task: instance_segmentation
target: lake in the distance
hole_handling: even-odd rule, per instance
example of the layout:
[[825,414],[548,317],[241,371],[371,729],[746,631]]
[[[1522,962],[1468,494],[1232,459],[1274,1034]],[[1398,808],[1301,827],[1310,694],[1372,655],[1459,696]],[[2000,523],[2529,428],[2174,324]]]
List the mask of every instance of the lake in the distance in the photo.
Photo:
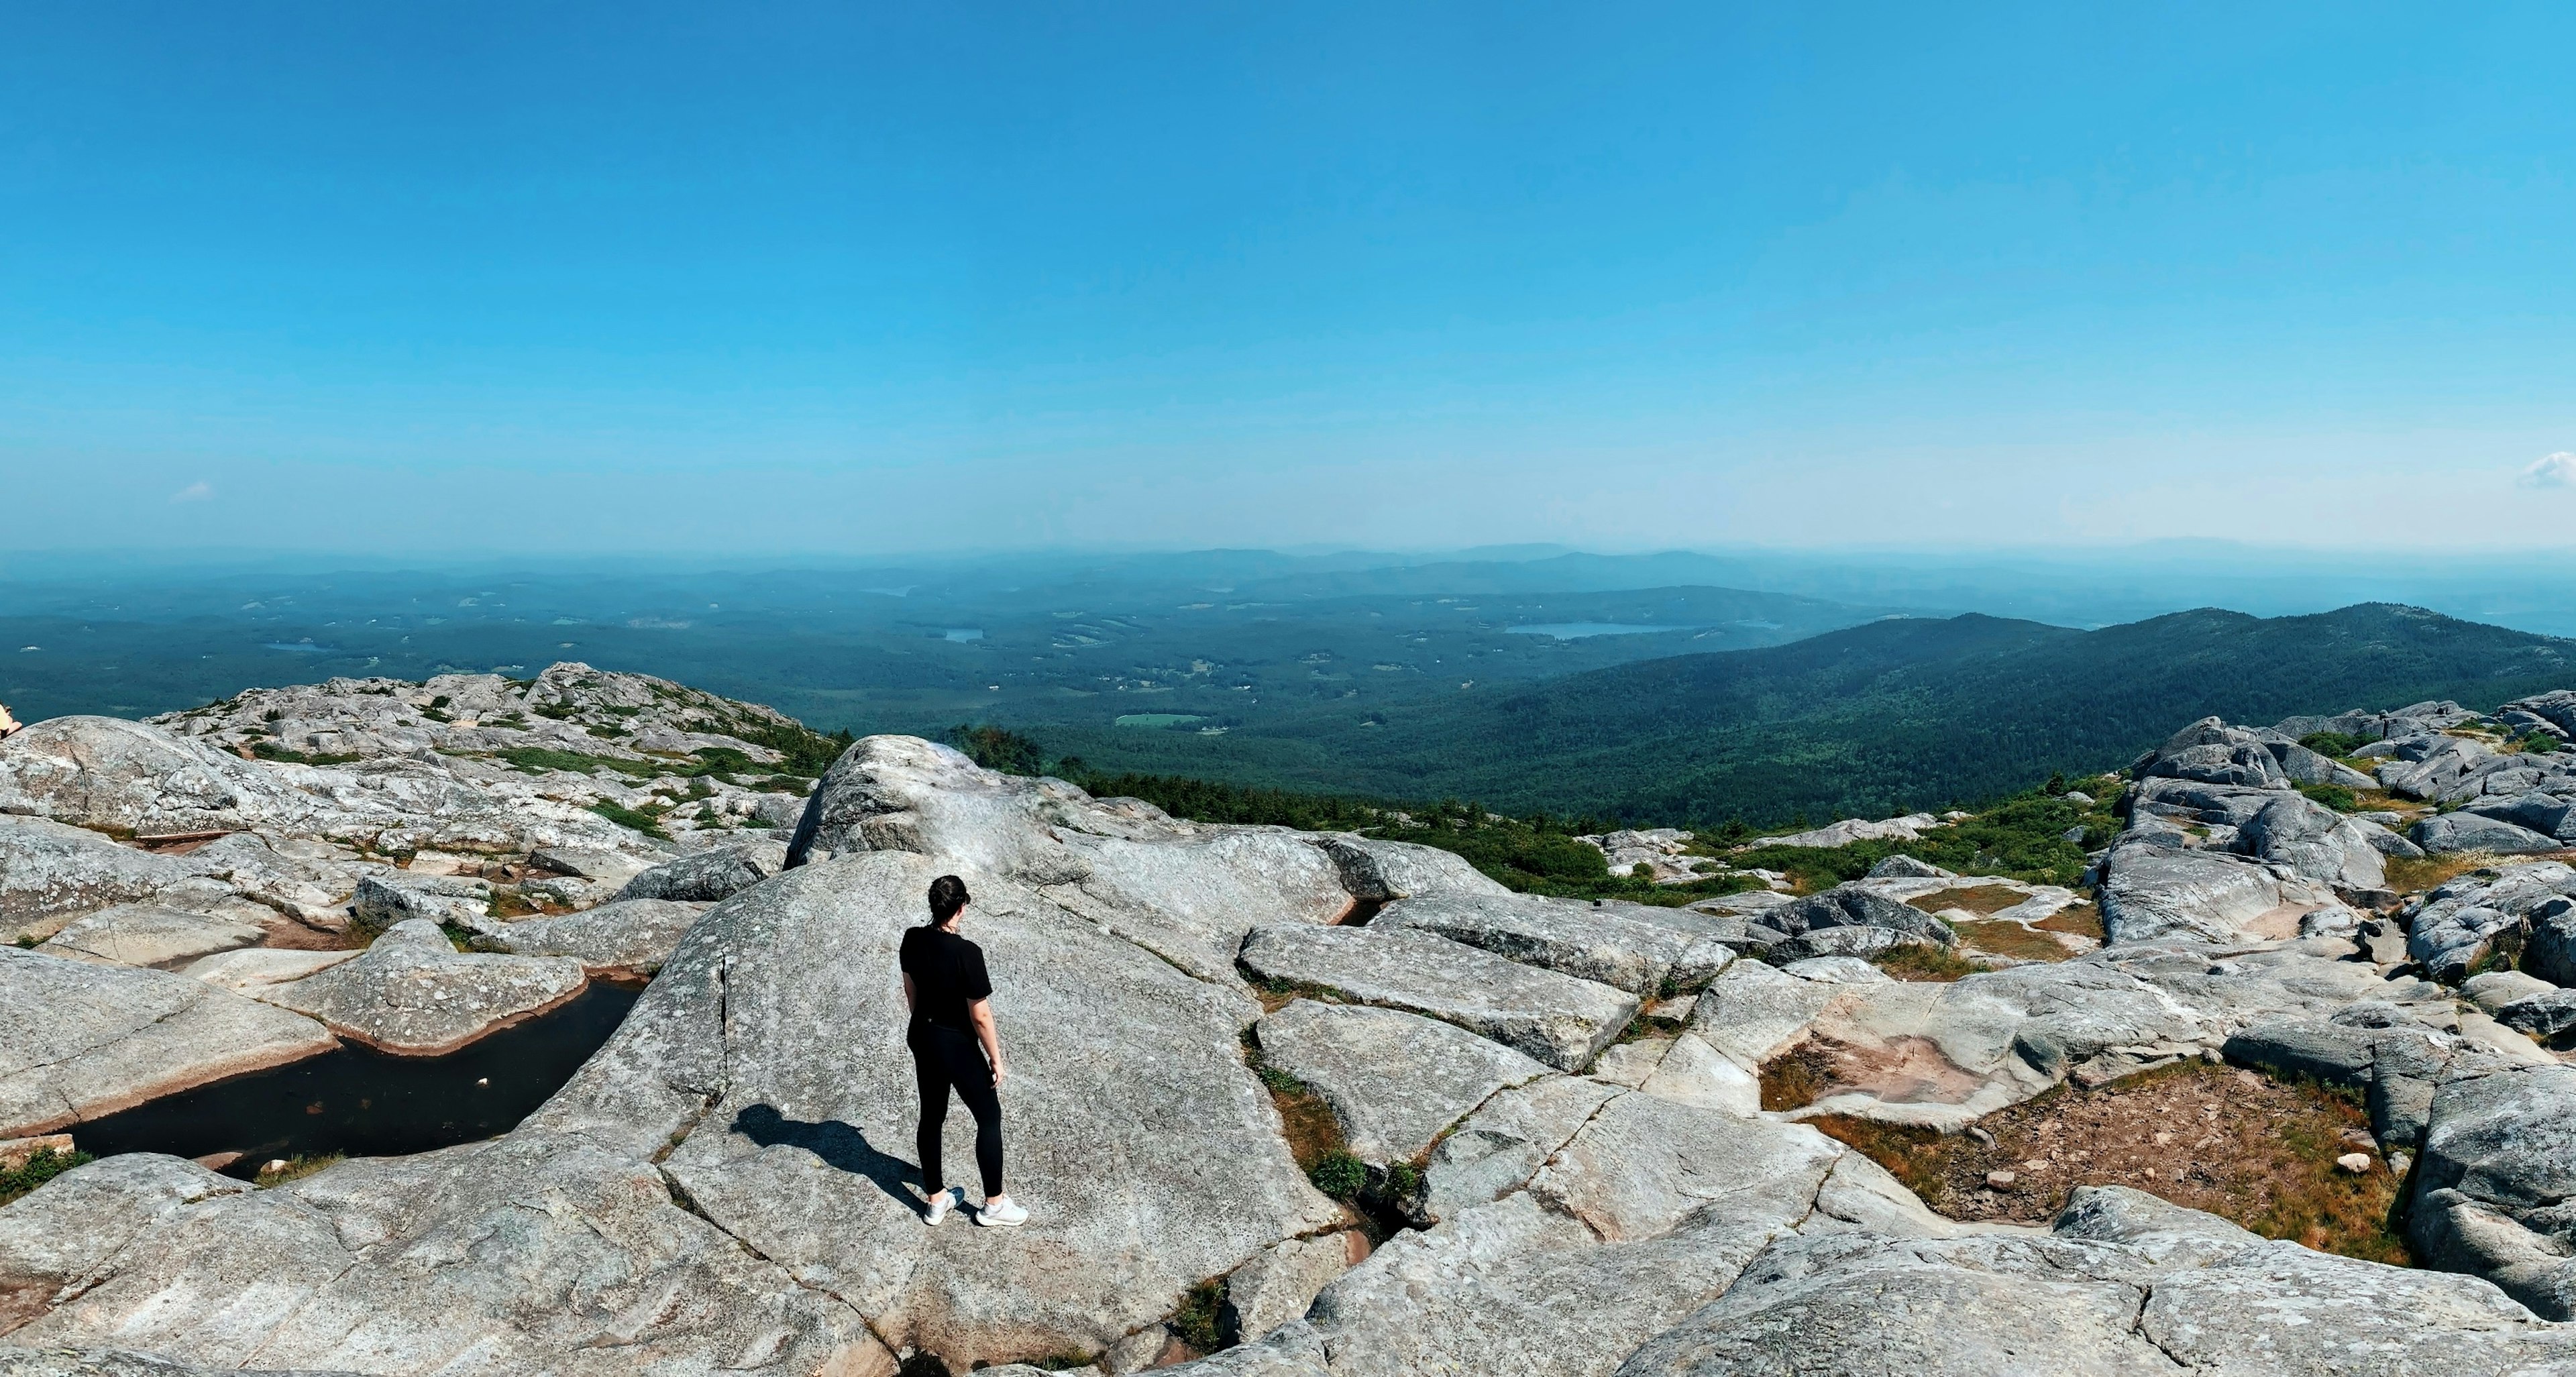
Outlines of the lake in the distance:
[[1598,636],[1698,630],[1697,626],[1649,625],[1596,622],[1521,625],[1505,628],[1509,634],[1543,635],[1559,639],[1576,639]]

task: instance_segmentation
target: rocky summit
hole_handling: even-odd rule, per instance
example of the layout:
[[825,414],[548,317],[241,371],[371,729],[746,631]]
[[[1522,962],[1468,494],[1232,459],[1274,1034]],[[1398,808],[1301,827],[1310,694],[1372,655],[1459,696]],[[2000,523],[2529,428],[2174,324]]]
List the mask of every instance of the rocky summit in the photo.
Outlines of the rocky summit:
[[[2076,888],[1891,856],[1845,882],[1628,904],[1513,893],[1450,852],[1341,833],[1202,824],[890,735],[829,747],[777,714],[650,679],[560,664],[534,679],[351,680],[254,694],[152,723],[57,718],[0,745],[0,1002],[19,1034],[0,1055],[0,1137],[70,1131],[124,1107],[346,1045],[432,1059],[556,1007],[598,977],[651,977],[623,1024],[542,1106],[500,1137],[245,1181],[178,1156],[126,1151],[71,1168],[0,1209],[0,1374],[893,1374],[1180,1369],[1216,1376],[1548,1375],[2576,1372],[2576,873],[2574,691],[2473,712],[2442,702],[2251,727],[2203,720],[2081,795],[2118,811]],[[2318,1198],[2390,1201],[2377,1261],[2270,1207],[2232,1219],[2174,1203],[2221,1163],[2214,1129],[2160,1118],[2143,1168],[2067,1142],[1982,1173],[1989,1204],[2049,1172],[2066,1190],[2020,1220],[1965,1207],[1932,1166],[2056,1113],[2191,1076],[2243,1077],[2351,1122],[2251,1135],[2317,1144]],[[1012,1070],[1002,1094],[1020,1229],[924,1228],[896,948],[938,874],[965,877]],[[1974,820],[1926,814],[1788,838],[1801,848],[1907,847]],[[1687,833],[1598,838],[1654,880],[1689,879]],[[813,863],[781,868],[812,779]]]

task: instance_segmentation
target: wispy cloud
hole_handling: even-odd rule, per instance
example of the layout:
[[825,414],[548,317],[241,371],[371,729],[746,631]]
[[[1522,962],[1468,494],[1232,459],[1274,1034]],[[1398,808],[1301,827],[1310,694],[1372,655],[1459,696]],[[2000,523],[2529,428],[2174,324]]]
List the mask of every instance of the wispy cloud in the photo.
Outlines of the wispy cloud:
[[2532,463],[2523,470],[2518,480],[2520,486],[2535,488],[2555,488],[2576,487],[2576,451],[2561,451],[2546,456]]
[[172,494],[169,501],[174,504],[209,501],[214,495],[214,489],[210,483],[201,480],[192,483]]

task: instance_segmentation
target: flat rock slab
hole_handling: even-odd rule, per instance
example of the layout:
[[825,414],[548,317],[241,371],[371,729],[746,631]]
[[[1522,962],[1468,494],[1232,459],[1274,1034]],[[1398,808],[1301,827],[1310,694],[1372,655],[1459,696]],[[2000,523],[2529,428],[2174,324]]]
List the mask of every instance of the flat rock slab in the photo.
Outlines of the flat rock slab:
[[194,1086],[328,1052],[338,1045],[326,1029],[308,1018],[175,974],[0,947],[0,1020],[13,1031],[0,1045],[0,1138],[50,1131]]
[[[889,1340],[928,1348],[961,1372],[969,1365],[1101,1350],[1172,1313],[1192,1285],[1245,1264],[1281,1241],[1335,1227],[1341,1211],[1308,1184],[1282,1139],[1270,1097],[1243,1061],[1238,1032],[1259,1010],[1233,987],[1194,979],[1133,944],[1110,937],[1023,885],[973,872],[965,935],[983,948],[996,991],[992,1005],[1012,1073],[1002,1088],[1009,1190],[1033,1215],[1022,1229],[923,1228],[914,1140],[918,1103],[895,953],[942,861],[876,852],[795,869],[711,912],[686,938],[618,1035],[538,1118],[573,1123],[675,1102],[691,1126],[661,1167],[704,1215],[766,1257],[858,1307]],[[950,1183],[973,1180],[972,1120],[952,1105],[944,1143]],[[664,1144],[638,1135],[639,1154]]]
[[181,974],[239,993],[253,995],[265,988],[301,979],[359,956],[359,950],[300,950],[265,948],[245,948],[204,957],[180,969]]
[[1811,1213],[1820,1186],[1844,1150],[1811,1128],[1713,1113],[1635,1093],[1619,1093],[1586,1121],[1525,1190],[1459,1212],[1428,1231],[1401,1233],[1319,1295],[1305,1322],[1326,1345],[1335,1377],[1404,1377],[1431,1372],[1605,1374],[1650,1336],[1724,1292],[1745,1265]]
[[[1706,915],[1627,904],[1610,905],[1506,893],[1498,895],[1440,895],[1408,899],[1390,905],[1371,921],[1372,929],[1420,931],[1486,950],[1513,960],[1608,985],[1632,993],[1653,996],[1677,970],[1696,974],[1677,983],[1687,989],[1703,984],[1734,955],[1715,939],[1732,925]],[[1693,943],[1706,940],[1714,949],[1693,957]]]
[[1435,1220],[1446,1219],[1521,1189],[1621,1088],[1590,1077],[1555,1075],[1496,1094],[1435,1147],[1425,1174],[1424,1210]]
[[596,974],[648,974],[658,969],[709,905],[657,899],[629,899],[576,913],[497,924],[492,938],[516,955],[566,957],[578,960],[586,970]]
[[147,901],[203,875],[205,867],[181,857],[162,856],[123,846],[104,836],[61,823],[0,813],[0,941],[50,936],[74,916],[123,903]]
[[786,847],[773,842],[712,848],[644,870],[625,882],[617,897],[622,900],[662,900],[688,902],[720,902],[781,871]]
[[1361,1002],[1417,1013],[1458,1025],[1562,1070],[1582,1070],[1626,1025],[1641,1006],[1634,996],[1599,983],[1525,965],[1418,931],[1266,924],[1250,931],[1239,958],[1258,977],[1331,988]]
[[1262,1020],[1255,1031],[1266,1062],[1305,1081],[1332,1108],[1354,1156],[1376,1164],[1414,1159],[1442,1133],[1499,1090],[1543,1077],[1550,1069],[1521,1053],[1445,1023],[1397,1010],[1327,1004],[1300,998]]
[[1435,895],[1486,896],[1508,894],[1512,891],[1481,873],[1456,853],[1429,847],[1336,833],[1313,836],[1312,843],[1338,866],[1345,889],[1355,898],[1377,902]]
[[259,925],[234,918],[213,916],[145,904],[119,905],[74,919],[41,946],[49,953],[134,966],[155,966],[251,945],[262,939],[264,931]]
[[410,919],[389,928],[362,956],[296,981],[260,988],[258,999],[319,1018],[335,1032],[387,1052],[420,1056],[440,1055],[568,1001],[581,991],[586,979],[581,962],[567,958],[458,953],[439,927],[424,919]]
[[1228,1277],[1225,1316],[1241,1342],[1251,1342],[1303,1316],[1320,1290],[1350,1268],[1356,1235],[1327,1234],[1309,1238],[1288,1240],[1272,1248]]
[[2336,903],[2332,889],[2322,882],[2283,874],[2254,859],[2218,852],[2122,842],[2105,858],[2100,896],[2107,945],[2173,940],[2220,942],[2284,939],[2298,935],[2298,918],[2304,911]]
[[1617,1369],[1618,1377],[1712,1377],[1716,1374],[1904,1372],[1946,1377],[2167,1374],[2179,1371],[2318,1377],[2453,1372],[2556,1372],[2576,1361],[2576,1331],[2544,1324],[2476,1279],[2360,1261],[2255,1238],[2220,1221],[2116,1188],[2080,1188],[2050,1235],[1982,1233],[1950,1238],[1889,1238],[1866,1232],[1820,1232],[1784,1240],[1751,1266],[1728,1294],[1649,1342]]

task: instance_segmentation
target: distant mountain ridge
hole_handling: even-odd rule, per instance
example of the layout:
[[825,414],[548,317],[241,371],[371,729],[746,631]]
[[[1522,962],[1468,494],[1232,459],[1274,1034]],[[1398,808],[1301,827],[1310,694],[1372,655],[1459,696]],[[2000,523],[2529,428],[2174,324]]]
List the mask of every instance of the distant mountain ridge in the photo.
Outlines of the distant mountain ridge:
[[[2296,714],[2447,698],[2477,708],[2576,682],[2576,641],[2471,623],[2405,605],[2361,604],[2325,614],[2267,619],[2207,608],[2087,632],[1983,615],[1882,620],[1775,647],[1653,659],[1573,675],[1491,699],[1408,705],[1365,732],[1324,732],[1313,716],[1201,747],[1199,770],[1234,773],[1264,782],[1378,791],[1394,797],[1470,797],[1504,810],[1548,809],[1679,823],[1885,814],[1994,796],[2051,773],[2112,769],[2200,715],[2263,723]],[[1285,736],[1311,742],[1311,763],[1290,763]],[[1194,768],[1170,749],[1137,766]]]

